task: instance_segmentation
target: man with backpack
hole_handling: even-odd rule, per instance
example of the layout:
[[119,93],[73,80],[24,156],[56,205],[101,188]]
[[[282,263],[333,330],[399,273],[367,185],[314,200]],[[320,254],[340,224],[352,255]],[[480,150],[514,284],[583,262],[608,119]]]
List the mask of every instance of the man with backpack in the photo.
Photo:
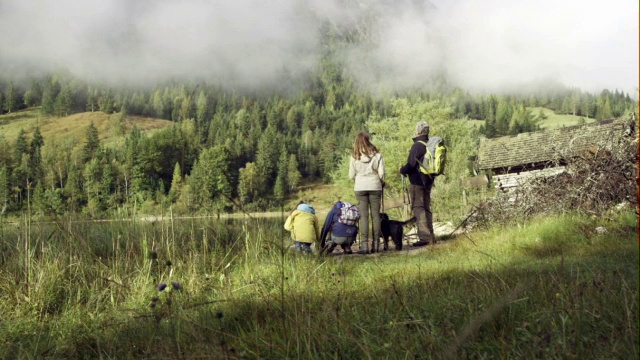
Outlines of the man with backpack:
[[430,199],[431,189],[435,179],[435,175],[427,175],[427,171],[421,171],[421,166],[427,152],[427,143],[429,140],[429,126],[424,120],[417,123],[414,140],[406,164],[400,168],[400,173],[404,176],[408,176],[409,180],[409,194],[412,212],[416,219],[419,241],[413,244],[413,246],[423,246],[435,243],[435,239],[433,227],[433,219],[430,207]]
[[[355,241],[358,231],[358,223],[360,216],[358,208],[350,203],[338,201],[331,209],[327,216],[320,234],[320,239],[323,253],[330,254],[339,244],[346,254],[352,254],[351,246]],[[331,233],[331,237],[327,242],[326,239],[329,233]]]

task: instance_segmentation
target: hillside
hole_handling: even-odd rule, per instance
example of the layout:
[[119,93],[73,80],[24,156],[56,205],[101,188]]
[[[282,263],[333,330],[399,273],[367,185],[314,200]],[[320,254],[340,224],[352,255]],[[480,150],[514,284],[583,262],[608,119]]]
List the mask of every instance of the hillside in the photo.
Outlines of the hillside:
[[[539,123],[542,129],[553,129],[561,127],[577,125],[583,120],[587,123],[596,121],[596,119],[572,115],[570,114],[558,114],[554,111],[548,108],[542,107],[526,107],[531,113],[536,118],[541,110],[547,118]],[[486,122],[484,120],[470,119],[469,124],[473,126],[478,127]]]
[[169,126],[172,121],[139,116],[124,116],[117,114],[106,114],[102,112],[85,112],[63,117],[42,116],[38,108],[32,108],[7,114],[0,115],[0,133],[7,142],[12,143],[22,129],[28,140],[38,126],[46,143],[48,141],[60,141],[71,138],[79,142],[83,141],[86,136],[86,130],[91,121],[98,130],[101,142],[106,146],[117,144],[135,125],[143,132],[149,133]]
[[546,129],[553,129],[561,127],[577,125],[582,121],[587,123],[596,121],[595,119],[586,117],[576,116],[569,114],[556,114],[556,112],[550,109],[542,107],[527,107],[535,117],[542,111],[547,118],[540,123],[541,128]]

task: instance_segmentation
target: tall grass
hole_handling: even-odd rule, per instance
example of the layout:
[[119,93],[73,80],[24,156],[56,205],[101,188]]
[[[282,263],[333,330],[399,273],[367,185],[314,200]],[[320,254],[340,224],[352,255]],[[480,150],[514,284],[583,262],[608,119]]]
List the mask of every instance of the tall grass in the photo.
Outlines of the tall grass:
[[[517,226],[470,233],[429,248],[364,256],[306,256],[290,251],[288,235],[282,228],[283,219],[219,221],[197,219],[180,222],[133,223],[124,219],[100,223],[73,223],[69,218],[46,224],[1,225],[0,237],[0,357],[165,358],[638,358],[638,252],[635,214],[622,213],[603,220],[577,215],[540,218]],[[603,235],[594,230],[598,225],[608,229]],[[158,284],[168,284],[161,292]]]

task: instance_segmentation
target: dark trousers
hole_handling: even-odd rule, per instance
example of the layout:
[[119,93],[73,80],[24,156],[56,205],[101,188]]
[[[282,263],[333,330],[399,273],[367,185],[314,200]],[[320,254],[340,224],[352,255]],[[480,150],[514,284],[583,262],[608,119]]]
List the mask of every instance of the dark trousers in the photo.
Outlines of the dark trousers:
[[360,213],[359,231],[361,235],[361,249],[368,250],[369,228],[369,215],[370,213],[373,226],[373,234],[374,244],[378,243],[381,235],[380,206],[382,193],[381,189],[376,191],[356,191],[355,193]]
[[432,242],[435,241],[432,213],[430,207],[430,197],[432,182],[426,186],[409,184],[409,193],[413,215],[415,216],[418,230],[418,237],[420,241]]

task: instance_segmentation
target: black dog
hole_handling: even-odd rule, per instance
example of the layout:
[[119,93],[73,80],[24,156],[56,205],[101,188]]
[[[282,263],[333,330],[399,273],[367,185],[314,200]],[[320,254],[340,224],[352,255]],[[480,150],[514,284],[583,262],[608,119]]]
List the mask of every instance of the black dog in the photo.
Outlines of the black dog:
[[[405,221],[390,220],[388,215],[385,213],[380,213],[381,223],[381,229],[383,240],[383,250],[388,250],[388,246],[389,238],[393,240],[396,250],[402,250],[403,240],[403,227],[415,221],[415,217]],[[373,244],[374,251],[379,251],[379,241]]]

